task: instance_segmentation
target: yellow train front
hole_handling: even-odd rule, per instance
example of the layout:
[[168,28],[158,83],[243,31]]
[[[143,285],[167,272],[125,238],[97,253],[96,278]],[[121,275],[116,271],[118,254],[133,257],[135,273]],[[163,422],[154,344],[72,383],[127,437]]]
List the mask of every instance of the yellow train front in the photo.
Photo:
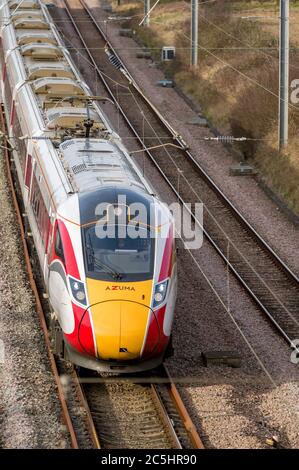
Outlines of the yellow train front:
[[55,309],[63,333],[65,356],[75,364],[90,369],[123,373],[137,372],[154,368],[162,362],[170,339],[175,303],[177,282],[173,219],[168,209],[157,199],[149,194],[129,188],[107,187],[102,189],[73,196],[59,209],[52,243],[53,248],[49,262],[49,289],[51,302]]

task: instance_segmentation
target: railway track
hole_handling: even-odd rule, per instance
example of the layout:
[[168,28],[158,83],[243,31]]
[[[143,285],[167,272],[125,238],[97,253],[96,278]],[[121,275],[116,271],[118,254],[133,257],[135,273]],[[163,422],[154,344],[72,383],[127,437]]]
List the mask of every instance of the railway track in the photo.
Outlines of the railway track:
[[43,305],[46,301],[40,295],[41,289],[36,281],[38,275],[34,270],[31,263],[32,254],[26,235],[20,206],[16,189],[17,185],[13,177],[12,163],[8,146],[3,105],[1,105],[0,127],[3,133],[3,146],[8,178],[22,242],[26,267],[30,284],[35,298],[37,312],[43,332],[51,368],[57,388],[57,394],[61,405],[62,415],[62,420],[67,429],[71,445],[73,449],[84,448],[155,448],[159,449],[192,448],[203,448],[202,442],[188,414],[177,389],[165,368],[163,368],[162,383],[154,384],[149,377],[143,385],[139,383],[140,379],[124,381],[118,377],[112,379],[95,376],[91,382],[81,376],[68,364],[53,355],[48,329],[49,318]]
[[99,440],[101,448],[111,449],[122,448],[174,449],[191,448],[199,449],[203,448],[203,444],[185,408],[175,385],[172,381],[166,369],[162,366],[158,377],[142,376],[133,378],[127,377],[113,377],[106,376],[81,378],[82,389],[86,398]]
[[[299,337],[299,315],[298,311],[299,299],[298,278],[260,236],[226,197],[191,154],[185,143],[144,94],[134,80],[97,22],[93,12],[83,0],[64,0],[65,11],[87,54],[105,87],[107,94],[114,102],[144,152],[160,173],[182,204],[203,202],[204,206],[204,235],[217,251],[232,272],[278,331],[290,346],[294,347],[293,341]],[[51,9],[52,16],[55,22],[56,9]],[[71,44],[72,38],[65,34]],[[58,28],[62,27],[58,21]]]

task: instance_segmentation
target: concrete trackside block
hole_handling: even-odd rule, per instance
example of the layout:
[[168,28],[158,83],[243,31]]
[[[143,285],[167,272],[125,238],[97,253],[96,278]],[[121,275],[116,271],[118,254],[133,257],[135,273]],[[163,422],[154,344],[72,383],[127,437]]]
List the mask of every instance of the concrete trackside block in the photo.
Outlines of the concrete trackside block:
[[111,13],[113,10],[112,6],[107,4],[108,5],[104,5],[103,8],[103,10],[106,12]]
[[140,51],[136,53],[136,57],[139,58],[147,59],[151,59],[151,53],[148,51]]
[[208,127],[208,124],[207,119],[198,115],[199,116],[196,116],[187,122],[187,124],[192,125],[196,125],[200,127]]
[[125,29],[123,28],[119,30],[119,35],[123,37],[131,37],[129,38],[133,37],[133,33],[132,29]]
[[254,167],[249,164],[245,162],[241,162],[239,163],[231,166],[230,169],[230,175],[233,176],[251,176],[257,174],[257,172],[254,168]]
[[202,352],[202,357],[204,366],[207,367],[210,365],[227,365],[231,367],[237,368],[241,367],[241,358],[239,354],[237,352],[233,351],[205,351],[207,352]]
[[152,61],[147,65],[150,67],[157,67],[159,64],[157,62],[153,61]]
[[162,79],[164,80],[160,80],[157,82],[156,83],[157,86],[165,87],[169,87],[170,88],[174,87],[174,81],[172,80]]

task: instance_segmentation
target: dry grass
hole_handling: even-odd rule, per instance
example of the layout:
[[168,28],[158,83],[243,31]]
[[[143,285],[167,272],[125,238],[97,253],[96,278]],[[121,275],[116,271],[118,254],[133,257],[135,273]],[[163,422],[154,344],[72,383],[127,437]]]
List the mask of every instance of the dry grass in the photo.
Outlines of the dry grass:
[[[262,174],[275,191],[284,197],[289,206],[299,213],[299,198],[298,179],[299,173],[298,136],[299,112],[290,112],[290,144],[286,153],[278,154],[277,147],[278,112],[278,99],[266,90],[270,90],[274,95],[278,95],[278,23],[279,1],[273,0],[248,1],[226,0],[200,6],[199,66],[196,71],[190,69],[190,4],[183,1],[161,0],[152,15],[150,28],[139,27],[135,17],[125,25],[135,28],[138,40],[150,48],[155,59],[159,60],[162,45],[176,45],[177,56],[174,64],[164,66],[166,76],[173,78],[180,87],[200,104],[209,120],[223,132],[239,136],[246,136],[257,140],[242,144],[242,150],[253,160]],[[295,0],[291,4],[291,39],[293,47],[299,45],[299,1]],[[127,1],[117,8],[119,13],[142,14],[143,10],[142,4],[132,1]],[[291,51],[291,79],[299,77],[298,51]]]

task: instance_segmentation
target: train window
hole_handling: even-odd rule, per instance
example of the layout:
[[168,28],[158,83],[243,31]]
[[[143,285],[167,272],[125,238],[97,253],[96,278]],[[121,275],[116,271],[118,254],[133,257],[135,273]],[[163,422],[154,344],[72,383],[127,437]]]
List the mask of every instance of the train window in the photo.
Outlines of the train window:
[[32,156],[29,154],[28,153],[27,160],[26,170],[25,179],[25,185],[29,188],[31,183],[32,167]]
[[96,279],[107,280],[115,279],[119,281],[140,281],[152,278],[153,272],[154,250],[154,238],[148,229],[144,229],[140,230],[140,237],[132,238],[127,235],[123,237],[123,233],[119,231],[120,225],[113,226],[115,230],[115,236],[111,237],[99,237],[96,231],[96,225],[83,228],[83,238],[86,270],[88,276]]
[[65,265],[65,259],[61,235],[58,227],[56,233],[55,246],[55,250],[56,254],[63,262]]
[[39,207],[40,203],[39,205],[39,201],[40,200],[36,199],[35,204],[35,212],[37,219],[39,216]]

